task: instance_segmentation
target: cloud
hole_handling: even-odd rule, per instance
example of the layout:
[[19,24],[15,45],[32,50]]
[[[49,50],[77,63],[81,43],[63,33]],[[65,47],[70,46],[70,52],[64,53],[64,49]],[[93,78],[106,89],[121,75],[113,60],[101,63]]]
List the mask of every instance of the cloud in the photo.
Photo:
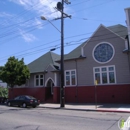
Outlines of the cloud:
[[[26,33],[27,30],[40,29],[44,28],[43,27],[44,22],[39,18],[42,16],[43,16],[50,20],[53,20],[54,18],[61,17],[61,13],[55,9],[58,1],[59,3],[59,0],[7,0],[21,6],[22,7],[24,8],[24,11],[16,14],[14,15],[15,14],[11,14],[15,16],[9,19],[11,20],[5,19],[8,20],[3,23],[5,23],[7,22],[6,26],[7,25],[9,21],[10,25],[15,25],[13,26],[12,26],[12,30],[18,30],[18,35],[19,33],[26,42],[31,42],[37,39],[36,38],[36,37],[30,33]],[[11,15],[7,13],[4,12],[0,14],[0,17],[4,17],[2,16],[6,15],[5,18],[11,17]],[[66,12],[66,7],[65,10]]]
[[36,25],[38,29],[42,29],[43,28],[42,23],[44,23],[40,20],[36,18],[35,17],[34,24],[35,25]]
[[4,17],[4,18],[8,17],[12,17],[12,14],[11,14],[4,12],[0,12],[0,17]]
[[59,0],[10,0],[10,1],[20,5],[22,6],[27,10],[32,11],[38,14],[38,15],[42,15],[46,17],[52,19],[50,18],[54,18],[60,16],[60,12],[56,11],[55,7],[56,7],[58,1],[59,3]]
[[27,42],[32,42],[37,39],[33,34],[27,33],[24,31],[20,29],[19,30],[19,31],[23,39]]

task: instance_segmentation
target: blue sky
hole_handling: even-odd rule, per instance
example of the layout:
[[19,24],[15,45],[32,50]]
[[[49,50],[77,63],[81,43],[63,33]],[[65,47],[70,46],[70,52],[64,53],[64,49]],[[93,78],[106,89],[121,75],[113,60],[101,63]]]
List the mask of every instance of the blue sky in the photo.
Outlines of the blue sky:
[[[61,16],[59,11],[55,10],[56,4],[61,0],[0,0],[0,66],[3,66],[7,61],[10,56],[14,56],[20,59],[23,57],[26,65],[52,49],[53,48],[58,48],[54,52],[60,55],[60,38],[61,34],[47,21],[44,21],[39,18],[42,16],[46,17],[49,20],[60,30],[61,25],[60,20],[53,20]],[[130,0],[70,0],[71,4],[69,5],[64,4],[64,10],[68,15],[72,15],[72,18],[66,18],[64,21],[64,53],[67,54],[91,36],[100,24],[102,24],[106,26],[110,26],[114,25],[119,24],[126,26],[125,19],[126,21],[126,17],[124,9],[130,7]]]

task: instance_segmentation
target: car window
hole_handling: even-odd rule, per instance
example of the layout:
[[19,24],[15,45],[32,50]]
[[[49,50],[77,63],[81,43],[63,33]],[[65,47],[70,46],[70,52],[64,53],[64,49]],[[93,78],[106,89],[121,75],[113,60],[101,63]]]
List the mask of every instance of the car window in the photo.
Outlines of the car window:
[[14,99],[17,100],[21,97],[19,96]]
[[29,99],[36,99],[34,97],[30,96],[26,96],[28,100]]
[[24,96],[20,96],[20,100],[25,100],[25,97]]

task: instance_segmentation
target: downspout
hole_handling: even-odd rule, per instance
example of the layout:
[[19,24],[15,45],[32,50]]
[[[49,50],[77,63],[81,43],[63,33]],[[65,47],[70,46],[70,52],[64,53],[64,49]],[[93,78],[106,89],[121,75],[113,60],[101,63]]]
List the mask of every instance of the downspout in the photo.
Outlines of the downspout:
[[46,101],[46,91],[45,80],[46,76],[45,76],[47,72],[47,70],[44,70],[44,86],[43,84],[44,89],[43,98],[44,96],[43,100]]
[[127,46],[125,50],[122,52],[126,52],[128,59],[129,72],[130,74],[130,47],[129,43],[128,34],[125,38],[125,39]]
[[130,49],[129,42],[129,38],[127,36],[126,40],[127,38],[128,48],[128,54],[127,52],[128,58],[129,70],[129,74],[130,72]]
[[77,64],[77,60],[75,58],[76,68],[76,78],[77,76],[76,80],[77,79],[76,92],[76,97],[75,95],[76,99],[76,103],[78,103],[78,73]]

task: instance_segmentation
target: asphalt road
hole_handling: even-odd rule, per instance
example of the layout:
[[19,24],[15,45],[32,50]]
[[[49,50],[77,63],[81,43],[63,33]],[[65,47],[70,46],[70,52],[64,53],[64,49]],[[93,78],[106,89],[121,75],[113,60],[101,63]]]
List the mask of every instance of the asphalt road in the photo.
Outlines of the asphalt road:
[[37,108],[24,108],[12,107],[4,106],[0,105],[0,130],[119,130],[118,125],[118,120],[122,118],[127,119],[129,116],[129,114],[123,113],[107,113],[95,112],[77,111],[58,109]]

